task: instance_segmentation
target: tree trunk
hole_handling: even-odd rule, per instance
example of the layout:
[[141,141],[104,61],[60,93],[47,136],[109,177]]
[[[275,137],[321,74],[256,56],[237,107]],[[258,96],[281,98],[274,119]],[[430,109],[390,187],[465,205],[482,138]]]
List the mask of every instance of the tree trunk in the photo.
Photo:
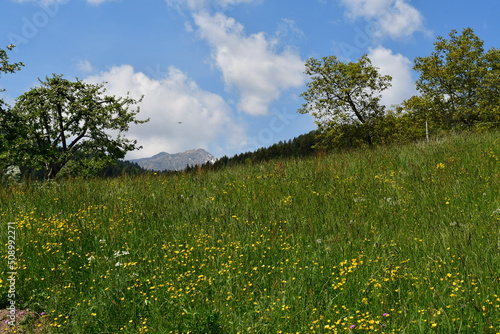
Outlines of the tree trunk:
[[369,146],[370,147],[374,146],[373,145],[372,136],[370,132],[368,132],[365,137],[365,140],[366,142]]
[[46,178],[47,180],[51,180],[55,179],[55,178],[62,168],[63,167],[62,164],[55,162],[51,162],[53,163],[47,163],[46,166]]

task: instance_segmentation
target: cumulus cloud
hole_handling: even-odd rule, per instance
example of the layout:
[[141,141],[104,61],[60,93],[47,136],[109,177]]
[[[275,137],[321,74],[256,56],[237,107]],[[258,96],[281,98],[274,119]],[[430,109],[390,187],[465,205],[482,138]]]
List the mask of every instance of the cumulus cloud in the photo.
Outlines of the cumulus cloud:
[[232,18],[220,13],[213,15],[203,12],[194,14],[194,20],[199,29],[200,36],[208,42],[212,49],[212,57],[216,66],[222,74],[227,88],[236,88],[240,95],[240,100],[238,106],[240,110],[251,115],[267,115],[269,104],[279,98],[282,92],[287,89],[303,85],[305,78],[303,74],[304,63],[296,51],[286,48],[281,52],[275,51],[276,40],[267,38],[262,32],[249,35],[245,35],[243,26]]
[[81,71],[86,73],[90,73],[94,71],[94,69],[91,63],[87,60],[79,60],[76,65],[77,68]]
[[373,65],[379,68],[379,72],[383,75],[390,75],[392,78],[392,87],[383,92],[381,103],[389,107],[394,104],[399,104],[412,96],[417,94],[415,86],[415,82],[412,76],[412,62],[407,58],[401,54],[393,54],[392,50],[379,46],[378,47],[370,49],[368,55]]
[[[127,159],[131,159],[150,156],[162,151],[173,153],[196,148],[204,148],[216,155],[221,152],[239,146],[246,141],[245,131],[233,121],[230,108],[220,96],[203,90],[183,72],[174,67],[170,67],[167,74],[163,78],[153,79],[141,72],[137,72],[129,65],[122,65],[96,75],[86,78],[85,82],[96,83],[107,82],[106,86],[108,94],[124,96],[128,91],[133,99],[145,95],[141,105],[141,111],[138,118],[142,119],[151,118],[147,124],[132,125],[127,137],[139,139],[138,144],[143,146],[143,150],[131,152],[127,155]],[[218,146],[213,146],[217,142],[225,143]]]
[[417,31],[425,31],[423,24],[423,18],[421,14],[416,8],[412,6],[405,0],[340,0],[342,4],[347,8],[346,16],[352,19],[356,19],[361,17],[375,24],[374,31],[374,37],[380,38],[387,36],[394,39],[408,37]]

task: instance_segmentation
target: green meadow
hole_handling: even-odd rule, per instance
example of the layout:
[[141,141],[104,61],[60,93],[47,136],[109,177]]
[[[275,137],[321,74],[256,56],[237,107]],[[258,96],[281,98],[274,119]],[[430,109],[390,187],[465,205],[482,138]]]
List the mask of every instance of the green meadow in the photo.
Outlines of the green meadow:
[[[500,137],[498,132],[448,137],[435,141],[314,156],[309,158],[277,160],[259,164],[237,166],[220,170],[168,175],[148,175],[107,179],[72,179],[54,182],[13,185],[2,189],[0,195],[1,239],[0,282],[2,309],[7,309],[12,298],[19,309],[31,310],[11,332],[26,333],[352,333],[500,333]],[[9,289],[9,231],[15,232],[15,296],[8,299]]]

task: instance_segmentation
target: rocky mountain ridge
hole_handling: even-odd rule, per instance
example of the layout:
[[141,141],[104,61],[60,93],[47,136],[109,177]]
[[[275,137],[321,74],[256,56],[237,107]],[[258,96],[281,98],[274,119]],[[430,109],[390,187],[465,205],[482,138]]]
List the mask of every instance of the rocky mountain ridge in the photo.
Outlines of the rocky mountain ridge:
[[203,164],[207,162],[215,162],[217,159],[211,154],[203,149],[195,149],[173,154],[165,152],[161,152],[153,156],[148,158],[134,159],[129,161],[136,163],[144,169],[157,171],[174,170],[182,170],[189,166],[194,166],[199,164]]

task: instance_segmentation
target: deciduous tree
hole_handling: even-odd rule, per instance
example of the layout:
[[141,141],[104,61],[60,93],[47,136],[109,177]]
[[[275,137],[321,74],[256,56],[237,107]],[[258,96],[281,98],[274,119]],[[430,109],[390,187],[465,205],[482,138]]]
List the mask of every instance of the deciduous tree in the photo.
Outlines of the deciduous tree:
[[26,167],[44,170],[46,178],[54,178],[61,173],[66,174],[88,174],[96,172],[117,159],[123,158],[127,152],[138,148],[136,141],[125,138],[122,134],[128,130],[131,123],[137,124],[147,122],[135,119],[140,109],[136,106],[139,101],[128,97],[106,96],[104,86],[85,83],[80,80],[72,81],[65,79],[60,75],[54,75],[40,82],[40,86],[32,89],[18,98],[13,109],[8,112],[1,125],[10,134],[8,159],[13,163]]
[[380,104],[380,93],[390,86],[391,76],[381,76],[376,67],[372,66],[371,62],[367,55],[363,55],[358,61],[345,63],[340,61],[335,56],[323,57],[321,61],[314,58],[307,59],[305,73],[311,76],[311,81],[307,84],[308,90],[302,94],[306,102],[298,113],[311,113],[315,118],[323,141],[334,140],[334,138],[351,141],[360,135],[368,145],[373,145],[373,125],[377,118],[384,115],[384,106]]
[[471,129],[479,123],[495,121],[495,113],[498,117],[498,107],[500,92],[500,52],[496,49],[492,49],[485,53],[484,42],[476,36],[471,28],[465,28],[460,35],[453,29],[449,35],[449,39],[438,37],[435,47],[435,51],[428,57],[416,57],[414,69],[420,73],[420,77],[417,81],[417,88],[421,93],[420,106],[425,106],[425,110],[418,108],[414,101],[410,101],[411,106],[416,108],[420,113],[425,113],[427,118],[434,120],[446,129],[461,128]]
[[[11,44],[6,47],[7,50],[1,49],[0,50],[0,77],[2,73],[13,73],[21,69],[21,67],[25,65],[21,62],[11,63],[9,61],[9,57],[7,53],[7,51],[11,51],[15,46]],[[0,112],[4,112],[5,111],[3,110],[7,108],[4,101],[0,97]],[[0,93],[6,90],[0,88]]]
[[[24,65],[22,62],[10,63],[9,58],[7,51],[11,51],[15,46],[13,45],[9,45],[5,48],[8,50],[0,49],[0,77],[2,73],[13,73],[21,69]],[[0,165],[0,169],[6,169],[8,166],[6,162],[7,145],[6,144],[8,140],[8,136],[4,128],[0,126]],[[0,125],[2,124],[7,115],[9,107],[1,97],[0,99]],[[0,89],[0,93],[4,91],[4,89]]]

